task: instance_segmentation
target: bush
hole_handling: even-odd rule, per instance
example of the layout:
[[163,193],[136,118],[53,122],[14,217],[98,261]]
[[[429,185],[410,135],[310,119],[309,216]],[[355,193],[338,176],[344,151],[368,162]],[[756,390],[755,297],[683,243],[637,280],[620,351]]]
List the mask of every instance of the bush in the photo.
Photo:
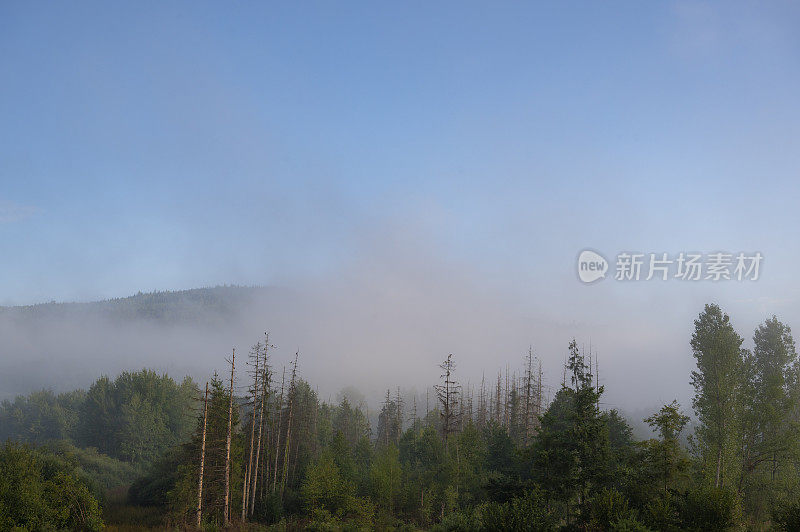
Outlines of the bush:
[[619,519],[613,523],[610,528],[613,532],[650,532],[650,529],[635,518],[631,516]]
[[534,490],[522,498],[515,498],[503,504],[495,503],[489,503],[484,507],[481,518],[483,530],[534,531],[549,531],[555,529],[555,520],[548,510],[543,498],[538,490]]
[[773,513],[772,518],[775,529],[788,532],[793,531],[800,530],[800,500],[796,500],[779,506]]
[[71,465],[55,456],[17,444],[7,443],[0,450],[0,530],[20,529],[27,530],[100,530],[103,526],[99,504],[86,485],[77,475]]
[[278,523],[283,517],[284,513],[279,494],[268,492],[263,499],[257,498],[253,514],[256,520],[268,524]]
[[334,532],[342,528],[341,522],[325,508],[317,507],[311,509],[310,516],[311,520],[306,527],[307,530],[318,532]]
[[632,512],[629,506],[628,500],[619,492],[615,489],[611,489],[605,488],[598,494],[593,499],[590,504],[591,514],[591,522],[595,525],[604,530],[610,529],[613,523],[628,518],[633,518]]
[[670,493],[666,493],[649,502],[645,508],[644,513],[645,522],[651,527],[658,530],[668,530],[678,528],[680,521],[677,512],[676,503],[673,497]]
[[684,528],[692,530],[727,530],[736,527],[740,517],[739,502],[735,493],[725,488],[705,487],[700,487],[690,490],[684,494],[680,511],[681,524]]
[[90,486],[96,498],[100,499],[108,491],[127,485],[136,478],[137,470],[133,465],[99,453],[93,448],[83,449],[75,447],[72,443],[66,440],[57,440],[49,443],[42,449],[57,456],[75,468],[76,474],[80,477]]
[[453,512],[446,514],[443,520],[431,528],[432,532],[466,532],[477,531],[482,529],[481,517],[480,513],[483,508],[477,508],[472,513],[462,512]]

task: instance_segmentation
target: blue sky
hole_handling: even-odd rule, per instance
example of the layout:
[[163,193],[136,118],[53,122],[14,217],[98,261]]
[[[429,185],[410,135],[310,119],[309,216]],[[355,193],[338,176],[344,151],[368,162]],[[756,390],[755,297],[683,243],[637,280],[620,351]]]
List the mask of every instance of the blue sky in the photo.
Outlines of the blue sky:
[[[797,283],[800,169],[800,7],[794,2],[749,3],[657,2],[576,3],[368,2],[204,3],[200,2],[60,3],[4,2],[0,7],[0,238],[5,254],[0,264],[0,304],[107,298],[156,289],[177,289],[226,283],[299,285],[381,275],[394,279],[454,277],[478,292],[503,294],[526,309],[581,322],[602,316],[619,322],[655,306],[689,327],[704,300],[718,300],[745,316],[745,330],[771,311],[800,321]],[[611,255],[619,251],[760,251],[765,255],[763,279],[750,285],[580,286],[573,271],[576,253],[587,246]],[[689,341],[683,328],[674,330],[682,345]]]
[[45,4],[4,3],[0,20],[0,117],[0,201],[19,216],[5,216],[0,232],[7,254],[0,267],[4,303],[123,295],[132,291],[224,283],[268,283],[289,269],[324,273],[360,251],[351,234],[380,220],[416,224],[448,254],[492,270],[528,261],[532,250],[574,251],[583,247],[678,249],[734,246],[748,249],[783,242],[798,225],[797,208],[800,39],[797,4],[622,3],[611,5],[569,3],[488,5],[476,3],[412,3],[404,5],[305,3],[230,5],[193,3]]

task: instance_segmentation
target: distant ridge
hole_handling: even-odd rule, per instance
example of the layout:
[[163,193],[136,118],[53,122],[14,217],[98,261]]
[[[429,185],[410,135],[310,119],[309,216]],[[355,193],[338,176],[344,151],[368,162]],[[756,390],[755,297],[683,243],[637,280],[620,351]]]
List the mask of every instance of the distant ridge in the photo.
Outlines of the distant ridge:
[[91,302],[53,302],[22,306],[10,306],[0,307],[0,319],[10,318],[19,320],[95,316],[121,321],[136,320],[144,320],[168,323],[174,323],[194,321],[216,321],[236,316],[241,308],[271,293],[276,289],[262,286],[246,286],[225,285],[174,291],[157,291],[146,293],[140,292],[131,296]]

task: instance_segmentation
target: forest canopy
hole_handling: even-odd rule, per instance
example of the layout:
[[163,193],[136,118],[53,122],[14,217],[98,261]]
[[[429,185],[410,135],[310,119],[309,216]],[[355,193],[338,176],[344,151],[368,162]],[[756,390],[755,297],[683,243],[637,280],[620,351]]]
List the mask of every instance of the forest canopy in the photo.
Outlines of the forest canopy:
[[[313,529],[562,530],[732,530],[758,526],[794,531],[800,524],[800,438],[800,365],[790,328],[773,316],[756,328],[750,350],[726,313],[711,303],[697,317],[689,344],[697,367],[689,377],[695,391],[690,411],[673,399],[642,420],[652,429],[652,438],[635,439],[630,423],[619,411],[602,409],[605,390],[596,377],[598,360],[572,340],[567,345],[561,386],[548,402],[543,391],[541,369],[533,348],[522,356],[518,370],[504,372],[475,390],[460,383],[456,355],[446,355],[432,372],[425,405],[399,388],[387,390],[380,407],[372,410],[351,391],[331,402],[320,399],[312,384],[301,378],[302,358],[298,353],[288,367],[275,368],[268,338],[255,344],[247,356],[237,355],[201,389],[188,377],[179,383],[149,370],[99,378],[88,390],[57,394],[42,390],[0,405],[0,436],[9,442],[2,449],[3,484],[0,488],[0,523],[33,528],[44,526],[93,529],[102,526],[102,505],[123,504],[128,512],[150,511],[162,525],[216,527],[250,522],[253,526],[293,526]],[[108,495],[123,488],[128,499],[114,504]],[[39,495],[54,489],[71,494],[69,499]]]

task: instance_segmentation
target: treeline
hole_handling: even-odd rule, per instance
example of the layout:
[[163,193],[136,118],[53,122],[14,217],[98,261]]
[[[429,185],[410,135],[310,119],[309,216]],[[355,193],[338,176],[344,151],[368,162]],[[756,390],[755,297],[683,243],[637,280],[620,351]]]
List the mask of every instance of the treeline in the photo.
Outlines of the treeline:
[[7,442],[0,450],[0,531],[20,527],[27,530],[95,530],[103,527],[101,510],[111,492],[128,485],[150,467],[151,463],[185,440],[192,430],[197,406],[195,399],[197,388],[189,378],[178,384],[169,377],[147,370],[123,373],[113,380],[102,376],[89,389],[57,394],[41,391],[0,403],[0,441]]
[[268,339],[255,345],[246,358],[234,353],[227,368],[200,389],[188,380],[180,384],[146,371],[97,381],[86,394],[35,394],[2,404],[0,419],[13,421],[13,437],[37,441],[56,434],[126,461],[145,471],[128,489],[130,503],[159,509],[166,525],[187,528],[235,525],[292,527],[322,530],[357,529],[518,530],[673,530],[800,529],[800,365],[790,329],[773,316],[755,330],[752,349],[746,349],[728,317],[717,305],[707,305],[696,321],[690,345],[698,366],[691,376],[696,427],[682,445],[690,417],[675,400],[645,418],[655,437],[637,442],[627,421],[617,411],[601,409],[604,388],[597,380],[597,359],[570,341],[559,390],[546,404],[538,361],[531,350],[521,358],[519,371],[506,370],[478,387],[460,385],[455,356],[447,356],[429,382],[435,381],[424,406],[388,389],[374,425],[364,404],[345,394],[334,404],[323,401],[301,376],[299,355],[286,367],[276,367]]
[[159,291],[147,293],[140,292],[132,296],[101,301],[82,303],[59,303],[53,302],[26,306],[0,307],[0,319],[10,319],[23,324],[32,320],[61,318],[75,318],[87,316],[95,316],[114,321],[147,320],[164,324],[187,323],[210,323],[235,319],[239,314],[238,309],[249,306],[255,301],[271,294],[275,289],[255,286],[217,286],[213,287],[174,291]]
[[40,444],[58,440],[66,440],[81,448],[93,448],[105,455],[134,464],[145,465],[162,456],[164,452],[185,440],[192,430],[197,409],[196,397],[199,390],[188,376],[179,384],[167,375],[160,375],[150,369],[137,372],[124,372],[113,380],[105,376],[94,382],[87,392],[81,390],[58,394],[48,391],[41,391],[0,403],[0,441],[11,440]]

